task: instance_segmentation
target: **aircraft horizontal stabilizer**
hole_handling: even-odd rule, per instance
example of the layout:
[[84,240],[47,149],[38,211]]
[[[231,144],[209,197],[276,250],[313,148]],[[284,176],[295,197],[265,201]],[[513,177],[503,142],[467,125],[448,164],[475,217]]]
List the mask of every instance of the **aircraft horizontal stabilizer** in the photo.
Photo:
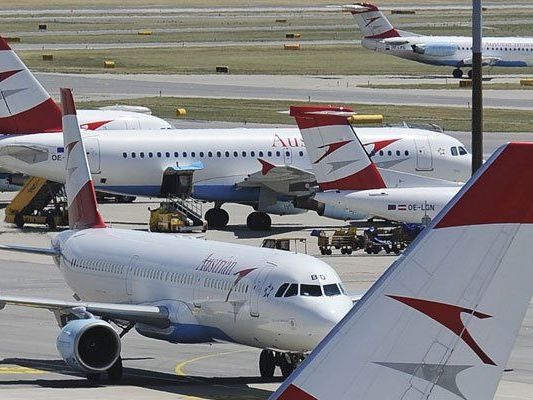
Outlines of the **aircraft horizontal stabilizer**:
[[60,251],[55,249],[49,248],[41,248],[25,246],[13,245],[0,245],[0,250],[10,251],[17,252],[33,254],[39,254],[44,255],[55,256],[60,255]]

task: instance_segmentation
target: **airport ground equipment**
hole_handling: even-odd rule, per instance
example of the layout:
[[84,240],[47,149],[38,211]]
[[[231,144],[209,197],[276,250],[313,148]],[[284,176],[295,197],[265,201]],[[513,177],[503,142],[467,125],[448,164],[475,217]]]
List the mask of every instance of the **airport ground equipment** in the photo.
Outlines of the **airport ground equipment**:
[[46,225],[51,229],[55,229],[62,226],[68,226],[68,214],[66,208],[66,203],[63,186],[64,185],[48,181],[44,178],[32,177],[27,180],[22,188],[7,207],[5,214],[5,222],[15,224],[18,228],[22,228],[26,224],[33,224]]
[[150,210],[150,231],[153,232],[205,232],[207,229],[207,223],[202,217],[202,212],[201,203],[193,199],[181,199],[170,199],[160,203],[160,207],[156,209]]
[[397,254],[408,246],[417,236],[424,227],[418,224],[403,224],[399,225],[390,223],[387,225],[384,224],[365,226],[366,225],[345,227],[334,230],[330,236],[327,230],[314,230],[310,235],[318,237],[318,246],[322,255],[329,255],[333,254],[333,250],[339,250],[341,254],[348,255],[355,251],[362,249],[369,254],[377,254],[384,250],[387,254],[392,253]]
[[281,250],[307,254],[307,239],[299,237],[289,238],[267,238],[262,241],[261,247]]

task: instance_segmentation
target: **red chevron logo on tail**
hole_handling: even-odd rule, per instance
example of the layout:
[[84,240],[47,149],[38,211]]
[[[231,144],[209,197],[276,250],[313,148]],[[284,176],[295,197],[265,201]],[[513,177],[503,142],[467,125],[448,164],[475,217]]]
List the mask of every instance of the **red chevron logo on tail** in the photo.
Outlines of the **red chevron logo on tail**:
[[492,316],[469,309],[458,306],[442,303],[426,300],[399,296],[387,295],[387,296],[408,306],[422,313],[436,321],[447,328],[454,333],[468,345],[485,364],[492,365],[496,365],[494,361],[486,354],[471,336],[461,319],[461,314],[464,313],[470,314],[475,317],[481,319],[491,318]]
[[352,142],[354,140],[347,140],[345,141],[337,142],[325,145],[319,147],[317,147],[321,149],[323,148],[327,148],[326,152],[317,160],[313,163],[316,164],[323,160],[324,158],[333,153],[347,144]]

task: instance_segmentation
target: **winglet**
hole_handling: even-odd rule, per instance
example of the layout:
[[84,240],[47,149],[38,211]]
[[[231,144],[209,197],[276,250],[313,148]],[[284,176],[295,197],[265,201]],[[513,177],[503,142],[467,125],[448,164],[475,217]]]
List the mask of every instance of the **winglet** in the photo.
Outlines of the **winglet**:
[[0,104],[0,134],[25,134],[61,131],[61,111],[54,101],[11,48],[4,38],[0,37],[0,89],[3,94],[3,100]]
[[354,306],[345,317],[268,400],[319,400],[428,399],[492,399],[508,360],[533,294],[533,278],[531,238],[533,234],[533,156],[533,143],[510,143],[499,148],[411,245]]
[[66,190],[69,216],[69,225],[71,229],[101,228],[106,227],[105,223],[98,209],[94,187],[89,168],[86,154],[82,139],[71,89],[61,88],[60,92],[63,111],[63,126],[64,146],[66,154],[66,182],[65,186]]
[[350,124],[347,117],[353,113],[350,109],[341,107],[291,106],[291,113],[295,118],[301,133],[311,160],[313,169],[320,189],[325,190],[335,189],[340,190],[363,190],[384,188],[386,186],[378,170],[369,157]]

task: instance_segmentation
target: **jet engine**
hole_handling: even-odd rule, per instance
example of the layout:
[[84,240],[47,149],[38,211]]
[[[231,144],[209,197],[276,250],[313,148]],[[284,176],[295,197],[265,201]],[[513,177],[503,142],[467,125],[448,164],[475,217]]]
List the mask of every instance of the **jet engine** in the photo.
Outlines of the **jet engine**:
[[418,54],[422,54],[427,56],[440,57],[444,57],[453,56],[457,52],[458,46],[454,44],[442,43],[443,44],[419,45],[415,45],[417,44],[411,46],[414,52]]
[[300,208],[296,208],[293,203],[289,202],[279,201],[274,204],[260,209],[258,211],[276,215],[293,215],[305,213],[307,210],[302,209]]
[[325,204],[321,207],[316,212],[321,216],[328,217],[334,219],[347,221],[348,220],[355,220],[364,219],[368,217],[368,216],[361,213],[351,211],[341,208]]
[[112,367],[119,357],[121,349],[121,344],[120,337],[110,324],[98,319],[92,318],[90,319],[79,319],[68,322],[58,335],[56,345],[59,353],[63,359],[69,366],[78,371],[88,373],[99,373],[107,370]]

